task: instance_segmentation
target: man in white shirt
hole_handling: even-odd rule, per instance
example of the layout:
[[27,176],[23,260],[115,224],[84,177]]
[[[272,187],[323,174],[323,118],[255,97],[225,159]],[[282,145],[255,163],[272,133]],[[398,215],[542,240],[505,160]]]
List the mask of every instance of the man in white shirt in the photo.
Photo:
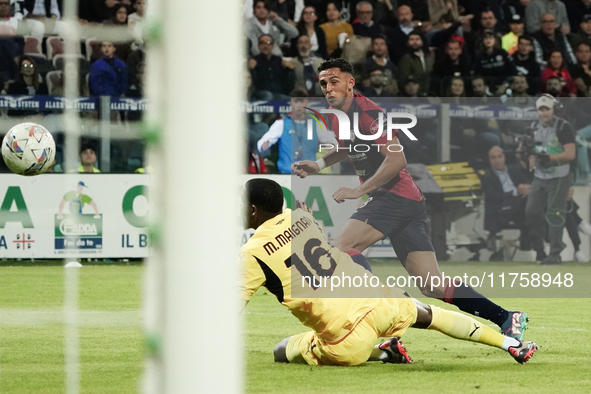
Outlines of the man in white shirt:
[[[64,22],[60,21],[61,15],[60,5],[58,4],[58,0],[12,0],[15,4],[15,17],[20,20],[25,22],[28,26],[29,29],[32,21],[37,21],[43,24],[45,33],[50,34],[56,34],[64,36],[65,26]],[[34,22],[31,26],[35,26]]]
[[25,35],[34,36],[40,43],[43,38],[45,30],[44,26],[41,22],[34,20],[20,20],[16,15],[11,17],[11,2],[8,0],[0,0],[0,35],[6,36]]
[[133,5],[135,12],[129,15],[128,18],[128,24],[132,26],[142,22],[144,20],[145,16],[146,4],[146,0],[136,0],[136,1]]
[[10,16],[10,12],[11,8],[9,0],[0,0],[0,35],[5,36],[15,36],[18,26],[18,19]]
[[274,12],[270,11],[268,4],[263,0],[255,0],[253,8],[254,16],[248,19],[245,24],[246,34],[251,43],[251,51],[252,55],[258,55],[260,52],[258,46],[258,40],[261,35],[265,34],[271,36],[275,45],[273,51],[273,55],[282,56],[280,44],[283,43],[281,35],[284,35],[285,40],[290,40],[298,36],[299,33],[297,29],[281,18]]
[[[505,161],[505,156],[500,146],[493,146],[489,151],[489,158],[490,166],[481,177],[482,188],[485,201],[485,210],[484,229],[490,233],[487,242],[487,248],[493,252],[497,252],[496,245],[497,235],[511,222],[520,227],[521,233],[521,246],[524,250],[528,249],[529,237],[529,232],[525,222],[525,207],[530,188],[531,179],[528,179],[528,175],[519,164],[506,166]],[[490,260],[495,261],[502,258],[501,254],[498,254]]]

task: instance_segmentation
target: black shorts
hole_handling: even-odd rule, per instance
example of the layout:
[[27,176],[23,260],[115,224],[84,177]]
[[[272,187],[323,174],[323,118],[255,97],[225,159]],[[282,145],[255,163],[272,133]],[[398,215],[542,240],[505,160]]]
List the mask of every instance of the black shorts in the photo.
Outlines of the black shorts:
[[369,198],[350,218],[365,222],[389,238],[397,256],[404,266],[408,253],[416,251],[435,251],[426,227],[426,203],[424,198],[421,202],[405,198],[390,192],[377,191],[370,194]]

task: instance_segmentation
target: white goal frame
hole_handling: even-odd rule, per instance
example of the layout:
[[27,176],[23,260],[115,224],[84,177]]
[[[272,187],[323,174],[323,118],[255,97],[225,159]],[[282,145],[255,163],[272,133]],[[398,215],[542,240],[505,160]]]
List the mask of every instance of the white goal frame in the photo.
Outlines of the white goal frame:
[[147,358],[144,393],[234,393],[242,391],[242,352],[240,308],[238,294],[238,176],[240,162],[243,155],[244,123],[240,108],[243,97],[243,80],[242,75],[244,40],[240,5],[232,0],[201,1],[150,0],[148,11],[152,21],[147,56],[147,91],[152,110],[147,113],[147,120],[154,130],[161,131],[160,141],[149,150],[156,185],[151,195],[153,230],[152,257],[148,260],[145,293],[145,314],[147,334],[153,349]]
[[[180,393],[237,393],[243,391],[241,303],[238,296],[239,202],[239,174],[244,155],[245,128],[241,104],[243,100],[244,37],[240,4],[231,0],[149,0],[143,35],[147,45],[147,96],[151,109],[144,114],[146,129],[154,137],[148,151],[154,184],[150,192],[150,230],[151,256],[146,263],[143,316],[147,347],[144,375],[140,391],[149,394]],[[65,296],[64,305],[66,394],[80,393],[79,309],[78,304],[79,269],[68,267],[65,271]],[[80,26],[77,22],[77,0],[63,0],[65,54],[75,54],[81,38],[91,35],[98,40],[113,40],[132,37],[127,28]],[[64,114],[66,171],[75,170],[78,160],[80,119],[78,111],[69,108]],[[72,100],[78,97],[78,60],[67,55],[65,67],[65,97]],[[44,320],[40,318],[30,324],[43,324]]]

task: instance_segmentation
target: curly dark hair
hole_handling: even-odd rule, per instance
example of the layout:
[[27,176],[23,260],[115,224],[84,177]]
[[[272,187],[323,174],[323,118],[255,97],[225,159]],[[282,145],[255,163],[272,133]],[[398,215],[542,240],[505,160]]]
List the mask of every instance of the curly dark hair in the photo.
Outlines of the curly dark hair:
[[276,182],[272,180],[260,178],[250,179],[246,184],[246,190],[245,190],[248,203],[254,205],[259,208],[268,213],[273,214],[281,213],[283,205],[284,199],[283,191],[280,185]]
[[332,59],[327,60],[320,64],[318,68],[318,74],[322,71],[327,70],[333,68],[337,68],[341,71],[346,73],[353,74],[353,68],[351,64],[347,60],[340,58]]

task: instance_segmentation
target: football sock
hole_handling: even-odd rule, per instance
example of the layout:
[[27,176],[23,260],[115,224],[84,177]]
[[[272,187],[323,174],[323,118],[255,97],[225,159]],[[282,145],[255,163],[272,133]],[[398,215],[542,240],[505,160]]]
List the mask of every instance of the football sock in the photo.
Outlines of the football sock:
[[521,344],[518,340],[506,337],[493,329],[477,321],[471,317],[457,312],[450,311],[431,305],[430,306],[432,313],[432,321],[428,329],[436,330],[453,338],[481,343],[507,350],[509,346],[515,346]]
[[370,272],[372,272],[372,269],[368,261],[359,251],[352,249],[345,251],[346,254],[347,252],[354,262],[360,265]]
[[388,354],[384,351],[380,349],[379,348],[377,344],[372,351],[372,352],[368,360],[369,361],[383,361],[388,359]]
[[506,321],[509,316],[509,312],[503,308],[489,300],[469,286],[459,281],[450,286],[446,287],[444,295],[443,301],[457,306],[460,310],[491,321],[500,327]]

